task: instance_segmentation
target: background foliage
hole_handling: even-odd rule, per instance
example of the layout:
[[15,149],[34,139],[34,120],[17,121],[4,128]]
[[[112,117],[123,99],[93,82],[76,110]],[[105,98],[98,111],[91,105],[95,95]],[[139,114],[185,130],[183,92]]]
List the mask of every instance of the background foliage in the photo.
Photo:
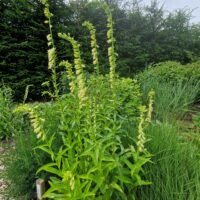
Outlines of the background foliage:
[[[113,14],[116,43],[116,48],[118,55],[118,62],[117,69],[118,73],[124,76],[131,76],[137,71],[141,70],[151,63],[157,63],[161,61],[173,60],[182,63],[189,63],[198,59],[200,50],[200,37],[199,39],[200,28],[199,24],[190,24],[191,14],[190,10],[179,10],[172,12],[166,13],[164,8],[156,1],[152,1],[151,6],[143,6],[142,1],[129,1],[111,0],[107,2],[113,10]],[[1,0],[0,5],[0,79],[9,85],[15,92],[15,99],[19,100],[23,95],[25,88],[27,84],[35,84],[31,89],[31,95],[28,99],[41,99],[41,83],[50,78],[47,66],[47,47],[45,38],[47,34],[47,28],[44,23],[43,6],[39,0],[13,0],[11,1]],[[80,26],[86,20],[91,21],[95,26],[97,30],[97,39],[99,43],[100,50],[99,54],[100,72],[104,73],[108,71],[108,62],[106,58],[107,47],[105,38],[106,32],[106,19],[102,10],[97,7],[95,3],[88,4],[88,0],[72,1],[64,2],[64,0],[50,0],[50,8],[54,14],[53,20],[54,32],[53,30],[59,60],[67,59],[72,62],[73,57],[68,44],[58,38],[57,32],[70,32],[81,45],[83,61],[87,64],[86,69],[89,73],[93,71],[91,58],[90,47],[88,31]],[[61,75],[63,73],[59,70]]]
[[141,85],[142,90],[144,94],[143,98],[146,102],[147,95],[146,94],[153,88],[155,92],[155,115],[156,119],[163,120],[167,120],[171,119],[171,122],[178,118],[183,117],[185,113],[189,111],[191,105],[198,102],[200,97],[200,62],[195,62],[184,65],[177,62],[172,61],[168,61],[152,65],[141,73],[137,75],[137,77]]

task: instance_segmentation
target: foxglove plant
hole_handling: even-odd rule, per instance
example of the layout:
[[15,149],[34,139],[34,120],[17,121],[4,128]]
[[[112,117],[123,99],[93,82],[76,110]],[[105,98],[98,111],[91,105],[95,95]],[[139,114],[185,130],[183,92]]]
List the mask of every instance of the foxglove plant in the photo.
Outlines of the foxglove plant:
[[[107,24],[108,30],[107,35],[108,45],[108,55],[110,66],[110,72],[109,77],[97,75],[93,76],[87,81],[84,74],[84,67],[81,57],[80,45],[70,34],[58,33],[59,37],[71,43],[73,48],[75,75],[72,66],[68,61],[63,61],[59,64],[65,66],[69,82],[71,95],[69,95],[64,100],[60,99],[57,103],[63,105],[59,107],[60,120],[56,132],[48,135],[43,127],[44,120],[37,114],[35,109],[23,104],[17,111],[24,111],[29,113],[34,131],[42,143],[37,148],[47,153],[52,161],[40,167],[37,172],[45,171],[51,174],[49,178],[49,188],[44,195],[43,198],[55,199],[86,200],[102,199],[131,200],[135,199],[133,191],[139,186],[149,184],[149,182],[142,180],[141,175],[143,165],[150,161],[151,156],[145,148],[146,139],[144,131],[148,123],[150,123],[151,117],[153,98],[153,92],[150,96],[148,109],[140,104],[138,88],[135,81],[117,78],[115,73],[116,63],[116,56],[114,48],[113,25],[112,14],[107,4],[103,3],[103,7],[107,16]],[[133,138],[129,141],[128,131],[123,129],[123,125],[127,122],[130,113],[132,119],[135,115],[131,110],[137,111],[140,105],[140,115],[138,129],[138,135],[136,144],[132,142]],[[97,73],[99,69],[97,46],[94,27],[89,23],[86,21],[84,25],[90,30],[93,61]],[[55,48],[49,52],[49,65],[50,69],[55,69]],[[49,7],[47,1],[45,1],[45,14],[49,19],[48,23],[51,25]],[[61,143],[57,149],[54,148],[54,143],[59,138],[61,139]],[[125,146],[122,140],[122,136],[129,142],[129,146]],[[51,46],[52,44],[52,34],[50,32],[49,40]],[[119,84],[119,89],[115,86]],[[55,92],[56,96],[59,93]],[[133,97],[135,94],[136,100]],[[57,71],[53,70],[53,73]]]

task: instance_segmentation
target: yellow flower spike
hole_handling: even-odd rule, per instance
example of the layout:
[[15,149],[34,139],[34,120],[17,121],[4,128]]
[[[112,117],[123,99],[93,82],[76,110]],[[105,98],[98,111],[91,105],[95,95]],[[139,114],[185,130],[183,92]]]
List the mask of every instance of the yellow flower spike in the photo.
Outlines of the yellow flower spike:
[[69,84],[70,88],[70,92],[73,94],[74,94],[76,86],[75,82],[75,78],[74,74],[72,70],[72,65],[67,61],[63,61],[61,62],[60,62],[59,66],[64,66],[66,69],[67,74],[67,78],[68,78],[70,82]]
[[48,62],[49,60],[48,65],[48,69],[53,69],[56,65],[56,52],[55,48],[52,48],[48,50]]
[[98,49],[97,51],[98,47],[96,37],[96,30],[93,25],[93,24],[88,21],[85,21],[82,25],[88,29],[90,33],[91,43],[92,54],[93,60],[93,65],[95,66],[95,70],[97,75],[99,74],[99,68],[98,53]]
[[19,106],[13,111],[16,112],[27,112],[29,115],[30,120],[31,124],[32,128],[33,126],[33,130],[35,133],[37,138],[43,140],[47,139],[46,138],[46,135],[43,129],[43,125],[45,120],[44,119],[39,117],[33,108],[32,108],[25,104]]
[[107,29],[108,27],[107,36],[107,42],[109,46],[108,49],[108,53],[110,69],[110,80],[111,88],[115,87],[114,86],[114,83],[116,75],[116,59],[115,48],[114,46],[115,42],[113,30],[113,22],[111,9],[109,7],[106,3],[101,4],[101,5],[107,16]]
[[153,107],[154,99],[153,99],[155,95],[155,92],[152,90],[151,90],[148,95],[149,98],[148,109],[146,121],[149,123],[151,122],[152,115],[153,109]]
[[57,57],[56,53],[56,49],[54,43],[52,31],[53,25],[52,27],[51,21],[51,17],[54,15],[50,12],[49,7],[49,5],[48,0],[42,0],[42,4],[45,6],[44,10],[44,14],[47,20],[45,20],[45,24],[48,24],[49,28],[49,32],[50,32],[47,36],[48,46],[51,48],[48,51],[48,69],[50,69],[52,74],[52,81],[54,89],[54,95],[58,100],[59,98],[59,94],[57,81],[56,66]]
[[84,65],[82,63],[80,49],[79,50],[80,45],[78,43],[74,38],[69,35],[71,34],[58,33],[58,36],[63,39],[71,43],[72,47],[73,47],[74,57],[74,62],[76,73],[78,85],[78,96],[80,104],[80,106],[81,108],[84,104],[85,106],[85,101],[86,101],[88,97],[87,96],[87,89],[85,83],[85,79],[83,71],[83,67]]
[[146,140],[144,131],[145,119],[145,114],[147,111],[146,106],[141,106],[139,107],[140,113],[140,119],[138,127],[138,131],[137,144],[137,148],[138,152],[144,152],[145,150],[144,143],[145,145]]
[[70,188],[73,192],[75,185],[75,179],[73,175],[72,174],[70,181]]

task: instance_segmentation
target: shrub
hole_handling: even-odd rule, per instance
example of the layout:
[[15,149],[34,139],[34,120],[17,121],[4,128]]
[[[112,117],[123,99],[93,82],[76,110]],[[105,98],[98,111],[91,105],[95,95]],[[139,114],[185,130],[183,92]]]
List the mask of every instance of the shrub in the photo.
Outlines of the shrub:
[[190,80],[193,79],[194,82],[198,82],[200,79],[200,61],[194,62],[195,63],[190,63],[186,65],[181,65],[180,63],[172,61],[169,61],[165,62],[159,63],[155,65],[152,65],[139,75],[139,78],[142,80],[152,79],[156,78],[155,79],[161,78],[159,79],[164,82],[169,82],[173,84],[175,83],[175,84],[179,82],[183,82],[185,83]]
[[1,89],[0,87],[0,140],[3,139],[7,139],[11,137],[14,134],[15,128],[14,129],[15,123],[15,119],[13,119],[12,108],[12,93],[11,89],[5,86],[4,85]]
[[[115,104],[118,114],[122,116],[127,117],[127,120],[133,122],[131,123],[138,121],[139,114],[139,110],[138,107],[141,106],[141,97],[142,95],[140,90],[140,86],[137,81],[138,80],[127,78],[117,78],[114,83]],[[93,96],[95,97],[97,102],[104,104],[105,104],[106,107],[113,98],[113,90],[111,90],[109,82],[109,77],[107,76],[100,76],[92,75],[88,78],[87,83],[88,91],[88,95],[92,97]]]

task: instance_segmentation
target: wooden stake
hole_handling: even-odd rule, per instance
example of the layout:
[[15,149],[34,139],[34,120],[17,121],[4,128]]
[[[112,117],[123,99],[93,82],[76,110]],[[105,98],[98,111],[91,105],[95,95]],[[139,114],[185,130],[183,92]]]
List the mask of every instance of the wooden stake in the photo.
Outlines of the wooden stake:
[[36,187],[37,195],[37,199],[40,200],[42,199],[42,195],[44,194],[45,190],[45,181],[42,179],[37,179],[36,182]]

